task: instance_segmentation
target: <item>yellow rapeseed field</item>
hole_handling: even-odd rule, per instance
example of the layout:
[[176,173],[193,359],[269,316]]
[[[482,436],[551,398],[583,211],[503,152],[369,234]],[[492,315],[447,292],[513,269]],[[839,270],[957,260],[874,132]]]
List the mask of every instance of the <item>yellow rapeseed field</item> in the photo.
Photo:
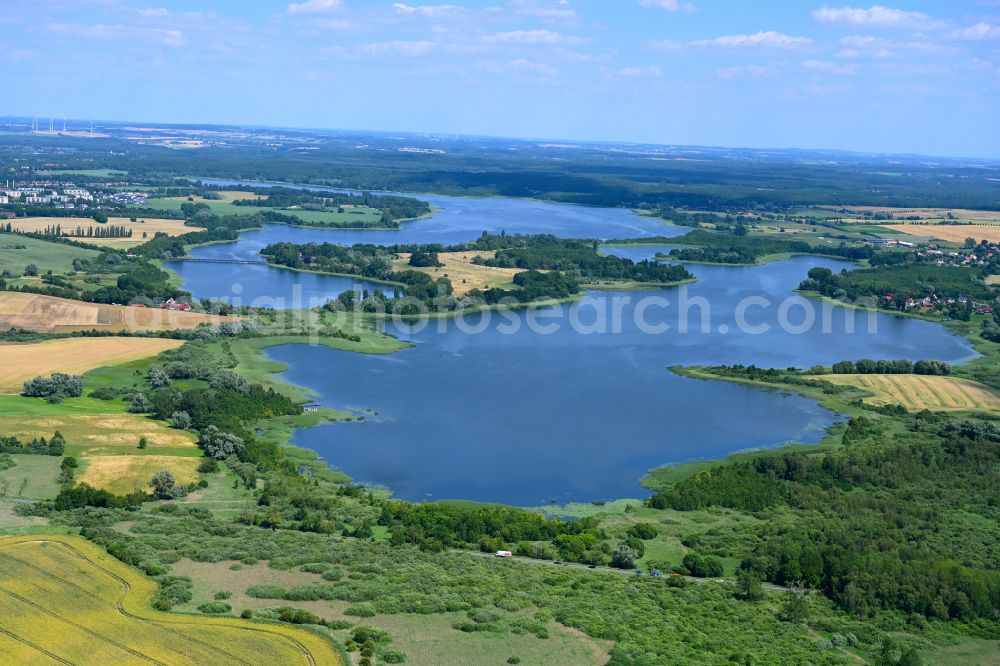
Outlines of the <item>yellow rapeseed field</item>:
[[156,308],[149,308],[91,303],[36,294],[15,292],[0,292],[0,330],[19,328],[41,332],[67,332],[97,330],[116,332],[127,331],[148,331],[192,329],[202,324],[216,324],[233,319],[213,315]]
[[128,337],[105,337],[101,338],[67,338],[34,343],[0,344],[0,394],[15,394],[20,392],[23,382],[36,376],[60,372],[71,374],[80,374],[95,368],[121,363],[156,355],[164,351],[182,346],[183,341],[167,339]]
[[155,583],[82,538],[68,536],[22,536],[0,538],[0,598],[4,612],[0,614],[0,663],[21,664],[73,663],[82,666],[103,666],[107,664],[226,665],[272,664],[313,666],[342,664],[341,656],[333,645],[321,637],[298,628],[268,624],[260,624],[229,617],[198,617],[154,611],[150,606],[156,587]]
[[822,375],[814,378],[833,383],[861,388],[873,394],[864,401],[874,404],[900,404],[912,411],[927,410],[977,410],[1000,411],[1000,397],[986,386],[964,379],[939,376],[879,374],[850,374],[846,375]]

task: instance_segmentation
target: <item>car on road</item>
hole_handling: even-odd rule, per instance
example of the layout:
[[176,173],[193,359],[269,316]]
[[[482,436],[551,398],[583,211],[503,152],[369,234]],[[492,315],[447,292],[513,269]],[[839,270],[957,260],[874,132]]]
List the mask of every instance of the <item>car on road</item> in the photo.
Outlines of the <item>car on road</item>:
[[634,573],[636,575],[640,575],[638,576],[644,575],[644,572],[641,570],[635,570]]
[[657,571],[650,571],[649,574],[651,576],[657,577],[661,577],[662,576],[661,572]]
[[596,569],[597,567],[596,565],[592,564],[587,566],[589,567],[587,568],[592,569]]

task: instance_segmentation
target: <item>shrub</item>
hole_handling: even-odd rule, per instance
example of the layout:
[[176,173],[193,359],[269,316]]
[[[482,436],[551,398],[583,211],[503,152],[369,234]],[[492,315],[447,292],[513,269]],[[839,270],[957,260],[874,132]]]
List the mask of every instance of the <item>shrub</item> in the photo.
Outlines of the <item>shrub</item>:
[[359,617],[372,617],[376,615],[375,610],[368,604],[353,604],[343,611],[344,615]]
[[175,411],[168,420],[170,427],[182,430],[187,429],[191,426],[192,420],[189,414],[185,411]]
[[388,664],[398,664],[405,663],[407,657],[404,652],[397,650],[388,650],[382,654],[382,660]]
[[206,614],[219,614],[231,612],[232,608],[229,604],[219,601],[215,601],[211,602],[207,602],[197,607],[199,611]]
[[275,585],[262,584],[253,586],[247,589],[246,594],[252,598],[269,599],[281,599],[285,598],[285,589]]

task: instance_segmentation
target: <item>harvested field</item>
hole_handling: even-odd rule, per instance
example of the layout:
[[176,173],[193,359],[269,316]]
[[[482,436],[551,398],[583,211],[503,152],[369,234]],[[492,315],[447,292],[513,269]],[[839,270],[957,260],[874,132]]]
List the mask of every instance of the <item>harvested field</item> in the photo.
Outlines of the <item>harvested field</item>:
[[136,455],[89,456],[82,459],[83,470],[77,477],[77,481],[120,495],[126,495],[137,489],[143,492],[150,492],[149,481],[156,473],[168,469],[175,475],[178,485],[185,485],[198,482],[197,466],[202,462],[201,457],[148,455],[138,455],[144,452],[136,449]]
[[[36,233],[42,232],[48,227],[61,226],[63,234],[81,242],[108,247],[127,248],[139,245],[154,237],[158,233],[174,236],[203,230],[203,228],[184,226],[184,220],[173,219],[139,218],[134,223],[127,217],[110,217],[107,224],[101,224],[90,218],[56,217],[27,217],[9,220],[15,230]],[[80,232],[86,234],[88,229],[108,228],[110,226],[123,226],[133,231],[132,237],[114,238],[89,238],[84,235],[79,237]]]
[[394,271],[413,270],[425,273],[435,278],[448,277],[453,285],[455,296],[461,297],[474,289],[485,289],[510,285],[514,276],[525,269],[488,267],[471,263],[474,257],[490,257],[494,253],[477,251],[443,253],[439,253],[439,261],[445,266],[434,268],[416,268],[408,265],[410,254],[401,252],[398,260],[393,262]]
[[48,375],[54,372],[62,372],[70,374],[81,374],[91,369],[148,357],[182,345],[184,341],[165,339],[117,337],[98,338],[72,338],[22,344],[0,344],[0,394],[12,394],[20,392],[24,381],[40,375]]
[[[1000,223],[1000,211],[962,209],[952,208],[901,208],[870,206],[816,206],[816,208],[831,211],[837,211],[846,210],[853,214],[862,215],[867,212],[874,213],[891,213],[895,218],[918,217],[926,220],[937,219],[949,219]],[[950,213],[954,218],[947,218]]]
[[985,386],[968,380],[951,377],[916,375],[868,374],[852,374],[848,375],[821,375],[814,378],[837,384],[861,388],[874,394],[864,400],[873,405],[900,404],[912,411],[927,410],[977,410],[1000,411],[1000,396]]
[[150,606],[157,584],[109,555],[104,550],[78,537],[49,535],[0,538],[0,596],[5,610],[0,619],[0,662],[25,664],[64,663],[87,665],[152,663],[169,665],[192,664],[343,664],[337,649],[324,638],[294,627],[245,622],[236,618],[181,615],[154,611]]
[[961,243],[967,238],[972,237],[978,241],[985,240],[992,242],[1000,242],[1000,225],[948,225],[894,224],[881,224],[882,227],[910,235],[937,239],[948,242]]
[[[207,199],[200,196],[191,197],[193,203],[206,203],[210,204],[216,202],[231,203],[238,200],[253,199],[264,195],[258,195],[252,192],[242,191],[221,191],[217,193],[223,198],[219,199]],[[172,201],[188,202],[188,197],[170,197],[166,199]]]
[[224,322],[228,318],[198,313],[147,308],[90,303],[36,294],[13,292],[0,292],[0,330],[19,328],[39,332],[68,332],[97,330],[115,332],[160,331],[165,330],[192,329],[202,324],[216,324]]

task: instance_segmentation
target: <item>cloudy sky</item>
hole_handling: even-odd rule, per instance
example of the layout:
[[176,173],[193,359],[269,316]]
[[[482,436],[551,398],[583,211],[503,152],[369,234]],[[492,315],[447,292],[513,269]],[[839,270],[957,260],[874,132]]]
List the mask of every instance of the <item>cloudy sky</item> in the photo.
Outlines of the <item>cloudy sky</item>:
[[441,5],[369,0],[180,0],[145,3],[128,0],[0,0],[0,114],[194,123],[228,123],[730,146],[827,148],[940,155],[1000,157],[1000,0],[901,1],[885,6],[826,4],[804,0],[446,0]]

